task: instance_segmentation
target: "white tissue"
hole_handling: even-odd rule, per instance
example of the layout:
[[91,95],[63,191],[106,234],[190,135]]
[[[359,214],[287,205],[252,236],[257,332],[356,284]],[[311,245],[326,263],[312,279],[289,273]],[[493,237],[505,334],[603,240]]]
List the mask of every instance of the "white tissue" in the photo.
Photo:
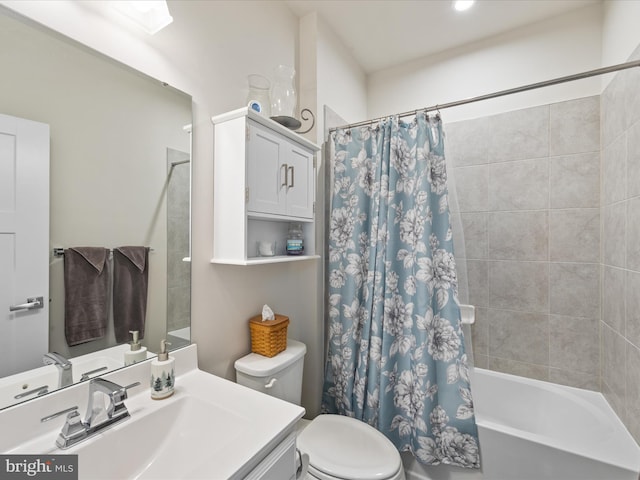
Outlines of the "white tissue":
[[262,312],[262,321],[271,320],[275,320],[275,315],[273,311],[269,306],[265,304],[263,307]]

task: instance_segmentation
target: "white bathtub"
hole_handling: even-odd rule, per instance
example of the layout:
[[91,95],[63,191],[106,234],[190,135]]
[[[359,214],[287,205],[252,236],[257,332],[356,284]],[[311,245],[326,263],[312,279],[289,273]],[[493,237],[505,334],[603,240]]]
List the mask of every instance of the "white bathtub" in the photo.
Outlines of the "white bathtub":
[[638,480],[640,476],[640,449],[606,401],[600,393],[553,384],[476,368],[474,374],[472,389],[479,431],[482,468],[478,471],[446,466],[424,467],[407,454],[403,455],[408,480],[428,479],[439,480],[571,480]]

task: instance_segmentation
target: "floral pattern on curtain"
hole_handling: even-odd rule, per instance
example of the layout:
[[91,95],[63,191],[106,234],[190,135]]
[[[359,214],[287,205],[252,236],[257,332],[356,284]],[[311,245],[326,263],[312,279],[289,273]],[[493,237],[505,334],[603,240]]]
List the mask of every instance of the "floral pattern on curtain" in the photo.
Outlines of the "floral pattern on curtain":
[[410,451],[423,464],[444,464],[479,468],[478,440],[457,296],[457,279],[450,222],[442,129],[441,121],[420,113],[411,123],[405,123],[395,116],[368,127],[337,130],[334,137],[332,197],[329,231],[328,349],[322,407],[324,413],[338,413],[365,421],[382,432],[402,451]]

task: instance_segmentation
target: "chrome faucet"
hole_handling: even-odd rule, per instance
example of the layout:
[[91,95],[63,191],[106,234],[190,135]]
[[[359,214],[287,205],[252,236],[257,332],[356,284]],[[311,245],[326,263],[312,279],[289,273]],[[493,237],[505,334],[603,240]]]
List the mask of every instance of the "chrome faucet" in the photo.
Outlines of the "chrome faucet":
[[73,384],[72,363],[61,355],[55,352],[49,352],[44,355],[43,360],[44,365],[55,365],[59,373],[59,377],[58,388],[64,387]]
[[[140,381],[124,387],[113,382],[100,378],[95,378],[90,381],[88,406],[84,421],[80,417],[76,407],[58,413],[68,413],[66,421],[56,441],[56,445],[61,449],[65,449],[91,437],[106,428],[127,419],[130,415],[124,403],[127,398],[127,389],[140,385]],[[103,397],[95,401],[95,395],[106,396],[108,400],[106,407]],[[59,414],[55,414],[45,419],[53,418]]]

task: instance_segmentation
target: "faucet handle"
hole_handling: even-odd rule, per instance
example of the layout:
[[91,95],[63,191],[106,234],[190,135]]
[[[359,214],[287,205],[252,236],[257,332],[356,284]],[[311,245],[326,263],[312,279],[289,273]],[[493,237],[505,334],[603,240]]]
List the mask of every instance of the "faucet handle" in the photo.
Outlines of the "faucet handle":
[[47,422],[62,415],[67,414],[65,423],[56,440],[56,445],[60,448],[64,449],[79,441],[87,436],[86,426],[82,422],[77,406],[73,406],[42,418],[41,423]]
[[76,443],[87,436],[87,430],[86,425],[82,422],[81,417],[77,409],[75,409],[69,413],[68,413],[66,421],[56,441],[56,445],[60,448],[67,448],[74,443]]
[[81,377],[81,381],[85,381],[90,379],[90,376],[97,373],[108,369],[108,366],[104,366],[82,373]]
[[126,390],[130,390],[128,389],[133,388],[141,385],[141,382],[135,382],[133,383],[123,387]]
[[67,417],[66,422],[62,429],[62,432],[65,436],[70,437],[85,429],[84,425],[82,424],[81,417],[77,409],[76,409],[68,413]]
[[62,415],[70,412],[77,411],[78,407],[79,406],[74,406],[57,412],[47,416],[41,418],[41,423],[47,422]]

